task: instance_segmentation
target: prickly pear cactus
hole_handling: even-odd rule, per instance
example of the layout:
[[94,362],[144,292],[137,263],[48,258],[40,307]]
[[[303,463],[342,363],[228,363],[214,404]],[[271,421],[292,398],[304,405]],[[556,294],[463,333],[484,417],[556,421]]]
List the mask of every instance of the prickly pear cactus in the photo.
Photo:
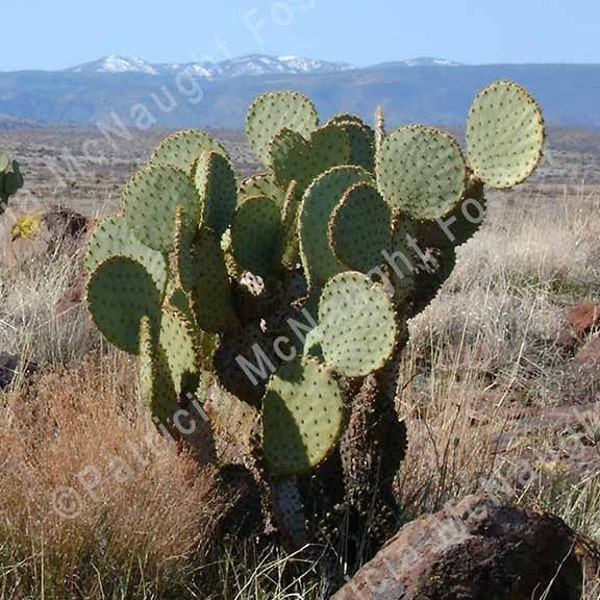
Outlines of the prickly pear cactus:
[[[345,521],[378,546],[395,527],[398,510],[392,486],[406,447],[406,431],[394,408],[401,354],[407,340],[407,320],[428,305],[455,266],[455,248],[475,234],[485,214],[485,185],[500,189],[519,184],[534,171],[543,153],[544,125],[540,109],[528,92],[514,82],[498,81],[478,94],[468,115],[466,150],[452,135],[432,127],[411,124],[386,133],[382,111],[377,112],[375,131],[356,116],[340,113],[322,125],[312,101],[295,91],[270,92],[253,101],[246,118],[247,139],[266,171],[239,182],[225,149],[206,132],[190,130],[169,136],[123,190],[123,211],[99,224],[91,238],[86,263],[89,270],[88,303],[94,322],[110,342],[139,357],[141,395],[159,426],[188,443],[212,449],[204,454],[224,469],[234,461],[248,468],[262,491],[263,501],[287,541],[299,544],[322,537],[331,540]],[[180,417],[195,404],[209,425],[194,437]],[[0,154],[0,165],[6,174],[10,162]]]
[[0,150],[0,215],[5,211],[9,200],[12,195],[16,194],[19,189],[23,186],[24,182],[22,174],[20,170],[19,164],[16,160],[12,160],[6,152]]

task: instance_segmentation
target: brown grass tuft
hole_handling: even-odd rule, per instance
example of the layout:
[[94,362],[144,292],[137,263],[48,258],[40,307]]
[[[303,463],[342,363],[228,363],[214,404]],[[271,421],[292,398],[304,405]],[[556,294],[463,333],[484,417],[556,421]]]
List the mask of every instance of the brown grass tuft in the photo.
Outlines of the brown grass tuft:
[[[207,550],[215,515],[215,506],[210,497],[212,474],[207,470],[203,473],[192,460],[159,436],[143,410],[137,409],[132,361],[115,351],[105,358],[89,357],[78,369],[44,375],[32,390],[8,396],[0,411],[0,576],[6,598],[19,597],[20,590],[39,590],[39,597],[109,597],[112,592],[122,597],[143,597],[142,587],[149,586],[156,592],[177,582],[177,588],[185,583],[186,567]],[[77,512],[69,519],[61,516],[57,496],[64,487],[71,490],[66,508]],[[112,574],[112,581],[106,581],[107,574]]]

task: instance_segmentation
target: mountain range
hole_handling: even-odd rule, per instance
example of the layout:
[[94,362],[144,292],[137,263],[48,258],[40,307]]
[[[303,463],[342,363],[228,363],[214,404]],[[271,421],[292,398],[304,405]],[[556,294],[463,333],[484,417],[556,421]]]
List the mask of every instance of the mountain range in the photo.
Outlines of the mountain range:
[[77,126],[97,126],[112,130],[133,127],[144,129],[152,127],[173,128],[192,127],[241,128],[248,103],[257,95],[269,89],[294,89],[306,93],[312,98],[324,117],[343,111],[355,112],[370,122],[376,106],[383,105],[389,126],[416,121],[454,127],[464,124],[470,102],[479,89],[495,79],[504,78],[514,80],[526,86],[538,99],[550,124],[600,129],[600,64],[521,64],[467,65],[443,58],[417,58],[358,68],[344,63],[308,59],[295,56],[275,57],[257,54],[215,62],[199,61],[180,64],[156,64],[112,54],[98,60],[59,71],[32,71],[0,72],[0,127],[72,125]]
[[256,54],[235,58],[227,59],[219,62],[201,61],[186,63],[150,64],[140,59],[133,59],[120,56],[116,54],[111,54],[96,61],[80,65],[63,71],[82,74],[115,73],[139,73],[157,76],[166,76],[183,71],[191,73],[201,78],[212,79],[262,75],[314,73],[339,71],[351,68],[349,64],[307,59],[291,55],[278,57]]

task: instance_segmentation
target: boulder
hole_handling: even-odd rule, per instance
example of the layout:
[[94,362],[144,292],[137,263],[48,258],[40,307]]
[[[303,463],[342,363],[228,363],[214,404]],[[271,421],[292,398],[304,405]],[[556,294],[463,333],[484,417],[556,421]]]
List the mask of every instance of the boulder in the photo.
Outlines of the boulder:
[[[0,220],[0,264],[10,268],[27,261],[41,257],[51,256],[58,251],[74,253],[84,244],[95,220],[86,217],[70,209],[57,206],[51,206],[46,208],[28,213],[14,209],[4,214]],[[30,217],[35,224],[28,235],[20,235],[12,229],[23,217]]]
[[[76,313],[81,307],[84,301],[86,294],[87,275],[83,272],[79,272],[73,278],[70,284],[63,294],[56,303],[54,309],[55,315],[58,323],[61,324],[73,318]],[[88,316],[86,312],[86,317]]]
[[576,337],[580,338],[591,330],[600,323],[600,305],[592,302],[582,302],[570,307],[567,312],[567,320],[572,332]]
[[580,600],[582,589],[584,556],[598,556],[594,544],[579,536],[557,517],[501,503],[485,495],[473,495],[447,504],[440,512],[425,516],[404,526],[342,589],[332,596],[332,600],[514,600]]
[[585,365],[596,366],[600,365],[600,337],[594,337],[585,344],[577,353],[573,360],[574,365]]

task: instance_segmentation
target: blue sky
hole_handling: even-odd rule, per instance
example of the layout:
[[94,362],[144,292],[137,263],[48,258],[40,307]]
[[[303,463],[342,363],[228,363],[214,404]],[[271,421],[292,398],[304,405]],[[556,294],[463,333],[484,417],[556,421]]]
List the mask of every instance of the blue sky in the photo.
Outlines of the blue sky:
[[314,58],[345,61],[359,66],[420,56],[434,56],[472,63],[515,62],[600,62],[600,2],[595,0],[506,0],[491,2],[484,0],[388,1],[382,0],[171,0],[167,2],[130,0],[31,0],[24,2],[4,2],[1,21],[18,25],[2,28],[3,48],[0,70],[40,68],[57,69],[92,60],[113,52],[154,62],[185,62],[203,59],[220,59],[244,54],[259,53],[278,55],[292,54]]

